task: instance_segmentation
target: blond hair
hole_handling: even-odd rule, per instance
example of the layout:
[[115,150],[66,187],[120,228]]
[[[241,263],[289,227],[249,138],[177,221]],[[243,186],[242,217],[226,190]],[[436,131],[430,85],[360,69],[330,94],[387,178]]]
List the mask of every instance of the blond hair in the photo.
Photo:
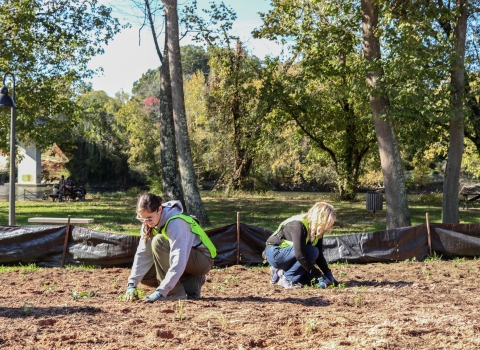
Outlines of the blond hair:
[[312,206],[306,214],[297,216],[303,219],[307,219],[309,228],[308,237],[310,242],[314,242],[316,238],[320,239],[327,233],[331,232],[334,223],[336,219],[336,213],[332,205],[325,202],[317,202]]

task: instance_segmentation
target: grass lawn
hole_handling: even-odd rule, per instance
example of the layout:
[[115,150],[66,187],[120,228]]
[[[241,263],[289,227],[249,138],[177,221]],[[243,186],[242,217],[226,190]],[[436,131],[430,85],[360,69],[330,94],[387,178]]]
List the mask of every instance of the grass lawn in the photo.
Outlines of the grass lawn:
[[[344,202],[336,200],[334,194],[310,192],[269,192],[263,195],[247,194],[241,194],[234,197],[228,197],[207,191],[202,191],[202,196],[211,224],[205,228],[206,230],[235,223],[238,211],[242,223],[252,225],[274,231],[279,223],[290,216],[305,212],[317,201],[326,201],[332,204],[337,210],[337,221],[332,234],[341,235],[382,230],[386,228],[385,209],[374,214],[366,211],[365,197],[360,194],[358,200],[354,202]],[[75,217],[94,218],[96,223],[81,226],[100,231],[135,235],[139,234],[140,224],[135,218],[135,205],[138,194],[118,192],[101,194],[87,194],[87,200],[83,202],[54,202],[47,200],[16,202],[16,224],[20,226],[29,225],[28,218],[33,217]],[[429,213],[430,223],[441,223],[441,195],[409,195],[409,205],[412,225],[425,223],[425,213]],[[470,203],[468,210],[460,210],[461,223],[480,223],[480,202]],[[8,202],[0,202],[0,225],[8,225]]]

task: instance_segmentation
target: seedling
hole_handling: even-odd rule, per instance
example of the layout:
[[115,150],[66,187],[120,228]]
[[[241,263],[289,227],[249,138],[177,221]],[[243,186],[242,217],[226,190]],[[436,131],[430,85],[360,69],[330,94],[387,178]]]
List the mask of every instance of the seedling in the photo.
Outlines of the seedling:
[[23,310],[25,314],[29,314],[31,310],[34,306],[33,304],[26,302],[25,302],[23,306]]
[[95,294],[94,290],[88,293],[86,292],[77,292],[76,290],[72,290],[72,295],[73,299],[77,300],[81,298],[86,298],[93,297]]
[[362,303],[363,298],[364,297],[360,295],[358,296],[354,299],[355,305],[356,308],[360,307]]
[[338,276],[340,279],[346,276],[346,272],[344,271],[340,271],[338,274]]
[[306,323],[306,334],[309,335],[310,335],[316,332],[318,323],[313,319],[308,319]]
[[220,325],[221,323],[222,328],[227,329],[228,323],[228,322],[225,315],[223,314],[219,315],[217,315],[217,319],[218,318]]
[[437,255],[436,251],[435,253],[434,251],[432,256],[427,256],[424,260],[424,262],[433,262],[440,261],[442,257],[442,255]]
[[226,284],[228,284],[230,282],[238,282],[239,280],[239,278],[235,275],[231,275],[225,279],[224,282]]
[[469,269],[468,267],[468,273],[471,273],[473,270],[474,269],[470,267]]
[[430,272],[426,270],[422,270],[422,272],[425,276],[426,281],[427,281],[428,283],[429,279]]
[[464,257],[457,257],[453,259],[453,262],[456,263],[460,263],[467,262],[467,259]]
[[[130,300],[133,301],[142,298],[146,296],[146,291],[140,288],[135,288],[133,294],[133,298]],[[118,299],[121,301],[124,301],[125,299],[126,293],[122,293],[119,297]]]
[[179,321],[183,321],[184,317],[183,312],[183,304],[181,300],[178,300],[178,317]]
[[58,286],[54,285],[48,285],[45,283],[44,282],[43,288],[45,291],[54,290],[58,288]]

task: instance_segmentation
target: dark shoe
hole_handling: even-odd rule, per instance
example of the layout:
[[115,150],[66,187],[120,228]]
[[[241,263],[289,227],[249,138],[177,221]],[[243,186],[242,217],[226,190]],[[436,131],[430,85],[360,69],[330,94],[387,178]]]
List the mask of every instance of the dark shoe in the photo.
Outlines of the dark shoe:
[[188,295],[188,299],[200,299],[201,297],[201,289],[204,284],[206,280],[206,276],[204,275],[197,277],[196,289],[192,293]]

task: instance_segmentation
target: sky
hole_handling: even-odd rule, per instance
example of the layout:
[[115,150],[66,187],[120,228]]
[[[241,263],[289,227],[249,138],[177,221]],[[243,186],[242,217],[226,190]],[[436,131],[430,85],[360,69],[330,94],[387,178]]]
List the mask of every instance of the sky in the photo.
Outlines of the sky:
[[[92,59],[89,65],[91,69],[103,68],[103,74],[96,76],[89,81],[92,85],[94,90],[102,90],[112,97],[121,90],[130,93],[134,82],[140,78],[147,70],[157,68],[160,64],[153,42],[150,31],[146,28],[141,31],[139,44],[139,25],[130,20],[132,27],[121,31],[108,45],[104,46],[105,53]],[[233,8],[237,15],[237,19],[234,24],[232,34],[239,36],[248,52],[262,59],[267,55],[278,55],[281,49],[278,45],[270,41],[262,39],[254,39],[251,34],[252,30],[260,26],[262,22],[258,13],[270,10],[270,0],[224,0],[225,4]],[[207,8],[211,0],[198,0],[197,9]],[[181,40],[180,45],[196,44],[186,37]],[[115,12],[115,16],[122,20],[126,16]],[[192,0],[178,0],[179,6]],[[108,5],[108,0],[99,2]]]

